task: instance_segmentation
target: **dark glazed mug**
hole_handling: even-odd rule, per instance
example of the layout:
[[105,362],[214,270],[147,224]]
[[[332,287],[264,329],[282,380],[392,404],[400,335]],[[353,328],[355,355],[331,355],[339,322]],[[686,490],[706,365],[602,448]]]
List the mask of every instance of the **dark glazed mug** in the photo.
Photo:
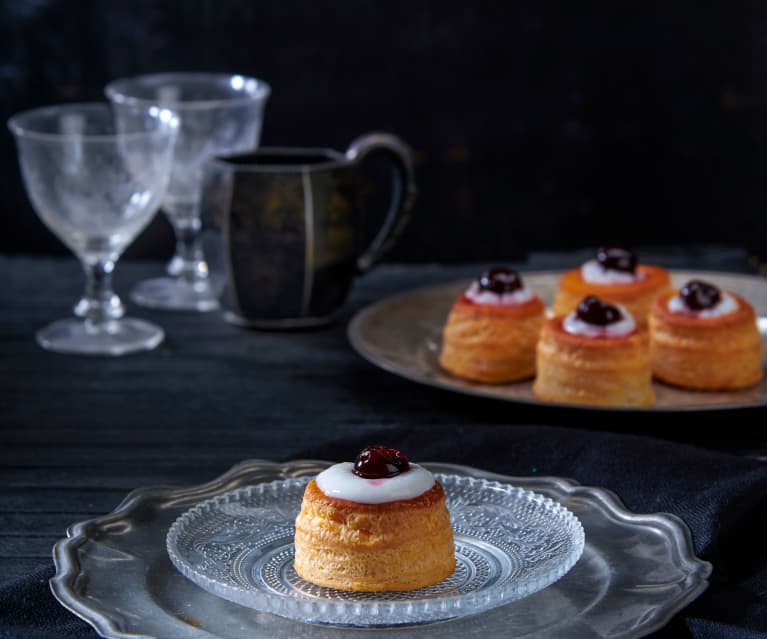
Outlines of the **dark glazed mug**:
[[[329,322],[343,305],[354,276],[366,272],[392,247],[408,220],[416,194],[410,149],[402,140],[390,134],[372,133],[354,140],[344,154],[330,149],[294,148],[265,148],[246,154],[213,158],[206,167],[202,203],[204,248],[214,282],[218,282],[225,319],[235,324],[258,328],[291,328],[318,325]],[[381,227],[369,246],[362,247],[364,217],[363,198],[368,183],[359,166],[364,157],[375,151],[383,151],[393,163],[391,202]]]

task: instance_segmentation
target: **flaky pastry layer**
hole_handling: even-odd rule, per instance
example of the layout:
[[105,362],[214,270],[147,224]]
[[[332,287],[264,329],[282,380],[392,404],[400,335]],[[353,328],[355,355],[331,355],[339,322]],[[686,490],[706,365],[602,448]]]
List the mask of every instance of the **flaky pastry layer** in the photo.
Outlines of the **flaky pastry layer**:
[[729,293],[738,303],[737,311],[716,317],[704,318],[668,311],[668,302],[677,292],[671,291],[657,298],[650,315],[651,361],[653,374],[664,382],[686,388],[704,390],[731,390],[753,386],[763,378],[763,346],[756,322],[754,310],[746,300],[733,293]]
[[611,406],[647,406],[654,403],[654,394],[652,389],[648,339],[646,332],[635,331],[625,336],[607,337],[590,337],[568,333],[562,327],[562,316],[549,319],[545,322],[537,348],[537,376],[532,388],[536,396],[547,401]]
[[535,347],[544,320],[545,308],[542,301],[537,296],[525,303],[517,305],[485,305],[475,303],[462,294],[453,305],[443,331],[442,349],[439,360],[441,367],[451,373],[462,378],[485,383],[503,383],[529,378],[535,376]]
[[317,585],[351,591],[400,591],[416,589],[439,582],[455,571],[454,540],[443,489],[438,482],[428,491],[419,497],[380,504],[362,504],[326,496],[312,479],[306,488],[301,509],[296,521],[295,550],[295,569],[302,578]]

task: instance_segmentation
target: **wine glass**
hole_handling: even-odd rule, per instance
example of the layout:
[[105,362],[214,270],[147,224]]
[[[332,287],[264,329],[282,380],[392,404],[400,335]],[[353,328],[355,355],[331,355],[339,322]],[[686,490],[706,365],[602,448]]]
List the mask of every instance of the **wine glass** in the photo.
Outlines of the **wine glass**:
[[20,113],[10,118],[7,124],[16,139],[21,172],[27,193],[39,217],[81,260],[87,277],[84,299],[76,307],[84,317],[59,320],[40,330],[36,336],[41,347],[58,352],[93,355],[118,355],[155,348],[165,335],[160,327],[140,319],[124,318],[122,304],[112,290],[111,277],[116,261],[127,246],[149,222],[158,209],[169,179],[179,120],[172,111],[155,107],[151,109],[135,108],[130,115],[117,120],[109,104],[81,103],[40,108]]
[[211,281],[200,243],[200,204],[204,165],[211,156],[248,151],[256,148],[259,141],[265,103],[271,91],[268,84],[255,78],[236,75],[189,72],[146,74],[109,83],[104,92],[116,108],[118,115],[138,106],[169,108],[179,116],[180,126],[169,187],[162,206],[174,228],[176,239],[176,253],[166,268],[169,276],[143,281],[132,291],[132,299],[140,305],[157,309],[204,312],[218,309],[218,291]]

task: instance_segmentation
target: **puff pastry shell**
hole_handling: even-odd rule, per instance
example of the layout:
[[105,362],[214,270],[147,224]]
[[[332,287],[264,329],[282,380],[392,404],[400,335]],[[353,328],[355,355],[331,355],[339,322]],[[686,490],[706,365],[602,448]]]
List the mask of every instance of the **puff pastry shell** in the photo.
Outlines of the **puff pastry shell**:
[[545,321],[537,349],[537,377],[533,385],[533,392],[540,398],[547,401],[610,406],[646,406],[654,404],[654,394],[652,388],[647,332],[634,331],[624,336],[604,337],[592,337],[568,333],[562,326],[563,316],[558,316]]
[[453,305],[443,331],[442,349],[439,361],[442,368],[457,376],[474,381],[486,383],[501,383],[521,380],[535,376],[535,347],[545,315],[545,307],[538,296],[519,305],[477,304],[462,294]]
[[437,481],[430,490],[415,498],[378,504],[363,504],[326,496],[313,479],[307,486],[296,523],[294,568],[302,578],[317,585],[351,591],[405,591],[437,583],[452,574],[455,569],[454,540],[443,489]]
[[703,318],[683,313],[674,313],[668,310],[668,302],[677,292],[671,291],[658,298],[654,305],[650,316],[651,364],[655,377],[667,383],[691,389],[712,390],[729,390],[749,387],[759,382],[763,375],[763,348],[753,309],[747,301],[733,293],[728,293],[738,302],[738,308],[733,312],[715,317]]

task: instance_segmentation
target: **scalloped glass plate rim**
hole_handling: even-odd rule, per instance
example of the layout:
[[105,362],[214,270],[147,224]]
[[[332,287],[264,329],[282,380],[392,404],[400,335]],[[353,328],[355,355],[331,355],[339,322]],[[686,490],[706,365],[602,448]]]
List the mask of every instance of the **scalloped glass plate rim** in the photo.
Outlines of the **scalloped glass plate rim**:
[[[212,497],[190,508],[176,519],[168,531],[166,538],[166,550],[174,566],[186,577],[212,594],[259,611],[275,614],[297,621],[332,625],[377,628],[438,622],[476,614],[525,598],[555,583],[571,570],[582,554],[585,544],[584,530],[578,518],[568,509],[554,500],[529,490],[498,481],[475,477],[438,473],[434,476],[445,485],[449,497],[454,482],[485,490],[500,491],[511,499],[533,502],[546,509],[550,517],[561,517],[572,529],[569,536],[572,548],[559,562],[542,573],[534,575],[534,583],[526,589],[513,579],[473,592],[462,594],[422,599],[368,600],[348,602],[347,608],[353,608],[351,618],[360,619],[378,615],[380,620],[370,623],[350,623],[348,611],[341,620],[338,601],[310,598],[300,599],[272,591],[260,591],[224,582],[209,576],[186,560],[178,547],[178,538],[185,528],[212,508],[233,501],[242,494],[258,489],[265,491],[283,486],[304,487],[312,477],[290,478],[246,486]],[[392,620],[405,605],[422,614],[421,620],[398,624]],[[297,614],[302,604],[306,615]],[[375,611],[381,607],[387,608],[385,613]],[[465,534],[470,531],[455,529],[459,533]],[[436,604],[439,610],[428,610]]]

